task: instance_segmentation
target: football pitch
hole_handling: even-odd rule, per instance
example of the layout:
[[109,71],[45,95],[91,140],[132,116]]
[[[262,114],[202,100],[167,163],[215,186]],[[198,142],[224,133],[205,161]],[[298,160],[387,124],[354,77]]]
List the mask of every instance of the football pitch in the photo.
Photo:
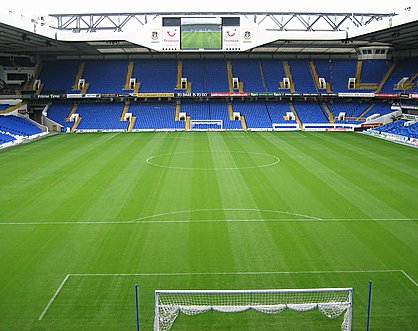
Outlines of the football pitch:
[[181,34],[181,49],[221,49],[221,32],[216,32],[214,31],[210,32],[190,31],[183,31]]
[[[0,152],[0,285],[0,330],[135,330],[134,283],[139,285],[141,330],[152,330],[154,313],[154,290],[159,289],[251,289],[353,287],[353,330],[365,329],[368,280],[373,281],[371,330],[416,330],[418,321],[418,150],[355,133],[256,132],[171,132],[167,133],[127,133],[61,134]],[[227,314],[213,311],[194,316],[179,315],[171,330],[339,330],[343,318],[328,319],[316,310],[301,313],[287,310],[274,316],[253,311]]]

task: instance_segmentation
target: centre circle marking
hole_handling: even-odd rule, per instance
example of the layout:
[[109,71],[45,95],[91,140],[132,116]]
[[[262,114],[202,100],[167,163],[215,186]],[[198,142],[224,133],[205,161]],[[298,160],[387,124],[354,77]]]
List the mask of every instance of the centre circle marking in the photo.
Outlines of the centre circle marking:
[[[146,163],[156,167],[172,169],[185,170],[233,170],[250,169],[263,168],[273,166],[281,162],[279,157],[268,154],[254,152],[238,151],[222,151],[218,152],[206,151],[196,151],[194,152],[184,152],[168,153],[152,156],[146,159]],[[259,165],[253,166],[246,166],[224,167],[203,167],[173,166],[158,163],[154,160],[162,157],[171,155],[186,154],[197,154],[195,153],[226,154],[234,154],[241,153],[239,154],[257,155],[267,157],[271,159],[271,161],[267,163]]]

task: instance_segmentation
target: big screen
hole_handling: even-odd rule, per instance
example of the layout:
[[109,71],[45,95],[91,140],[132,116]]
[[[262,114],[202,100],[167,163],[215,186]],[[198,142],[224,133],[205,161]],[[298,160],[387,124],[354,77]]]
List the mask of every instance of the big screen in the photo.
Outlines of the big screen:
[[211,18],[181,18],[181,49],[187,50],[198,49],[196,50],[204,49],[211,50],[222,49],[222,19],[219,17],[213,17]]

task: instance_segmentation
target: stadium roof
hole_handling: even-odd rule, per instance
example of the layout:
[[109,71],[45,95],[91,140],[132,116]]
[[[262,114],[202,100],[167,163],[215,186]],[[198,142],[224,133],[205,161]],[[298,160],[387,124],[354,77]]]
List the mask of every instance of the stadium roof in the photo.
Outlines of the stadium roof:
[[[300,13],[289,13],[237,12],[228,14],[242,15],[249,17],[257,23],[265,25],[264,29],[271,31],[278,31],[281,37],[247,51],[252,53],[289,54],[344,54],[355,53],[356,47],[389,45],[401,50],[406,49],[418,49],[418,17],[417,13],[405,13],[401,15],[388,14]],[[0,16],[0,48],[9,54],[66,56],[127,55],[157,53],[149,48],[123,38],[123,33],[115,33],[115,25],[125,22],[121,17],[143,26],[148,21],[159,15],[168,15],[173,13],[102,14],[70,14],[56,15],[28,20],[22,16],[20,21],[12,18],[10,14],[5,16]],[[110,30],[109,37],[100,39],[97,33],[88,33],[92,26],[105,30]],[[77,18],[85,27],[84,33],[73,33]],[[335,32],[336,37],[328,38],[322,38],[324,31]],[[119,17],[114,20],[112,15]],[[94,37],[89,40],[89,35]],[[208,15],[214,13],[202,13]],[[50,24],[54,29],[49,28]]]

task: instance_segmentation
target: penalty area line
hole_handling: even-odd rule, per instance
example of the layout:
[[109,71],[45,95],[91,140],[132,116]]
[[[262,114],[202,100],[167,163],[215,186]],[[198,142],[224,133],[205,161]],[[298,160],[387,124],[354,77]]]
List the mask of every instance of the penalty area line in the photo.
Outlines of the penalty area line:
[[53,295],[50,300],[45,307],[38,319],[39,321],[43,319],[45,315],[62,289],[69,278],[71,276],[68,273],[58,288]]
[[334,274],[343,273],[400,273],[416,287],[418,287],[418,283],[408,274],[403,270],[399,269],[378,269],[374,270],[328,270],[322,271],[318,270],[314,271],[261,271],[225,272],[188,272],[166,273],[79,273],[67,274],[43,310],[38,319],[40,321],[44,318],[53,303],[70,277],[142,277],[183,276],[202,276],[245,275],[277,275],[284,274],[282,275],[301,274],[329,274],[336,273]]

